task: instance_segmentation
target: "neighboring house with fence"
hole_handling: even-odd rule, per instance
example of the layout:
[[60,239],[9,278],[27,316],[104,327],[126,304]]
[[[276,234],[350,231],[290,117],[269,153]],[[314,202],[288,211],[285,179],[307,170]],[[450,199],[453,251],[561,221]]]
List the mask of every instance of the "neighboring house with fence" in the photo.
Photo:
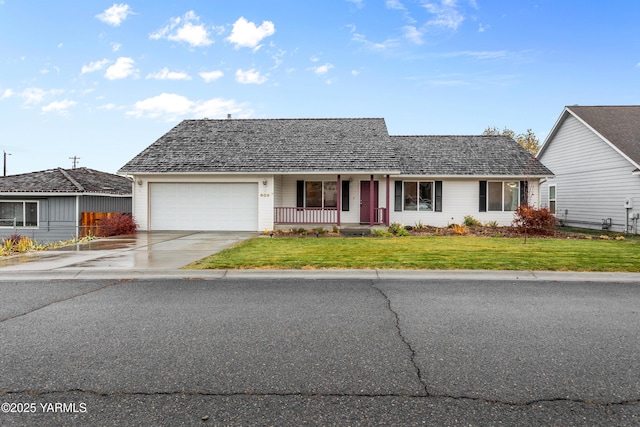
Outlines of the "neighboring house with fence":
[[[73,169],[58,168],[22,174],[0,177],[0,238],[5,238],[15,234],[28,237],[41,243],[65,240],[84,235],[85,229],[93,224],[83,224],[82,217],[88,217],[87,213],[100,213],[111,212],[132,213],[132,182],[125,177],[82,167]],[[95,214],[89,216],[95,218]]]
[[123,166],[118,172],[133,178],[133,214],[140,230],[234,230],[261,231],[285,228],[325,226],[352,227],[388,226],[394,222],[409,226],[420,224],[444,227],[453,223],[461,223],[468,214],[483,222],[510,225],[519,204],[538,205],[538,187],[541,179],[552,177],[553,173],[511,138],[504,136],[390,136],[383,118],[347,119],[262,119],[184,120]]

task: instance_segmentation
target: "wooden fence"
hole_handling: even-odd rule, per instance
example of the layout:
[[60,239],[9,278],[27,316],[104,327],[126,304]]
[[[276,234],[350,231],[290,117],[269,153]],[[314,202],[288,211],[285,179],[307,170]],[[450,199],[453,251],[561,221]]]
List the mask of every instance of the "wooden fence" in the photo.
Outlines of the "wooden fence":
[[104,218],[108,218],[114,215],[121,214],[114,212],[81,212],[80,237],[84,237],[90,235],[97,236],[100,222]]

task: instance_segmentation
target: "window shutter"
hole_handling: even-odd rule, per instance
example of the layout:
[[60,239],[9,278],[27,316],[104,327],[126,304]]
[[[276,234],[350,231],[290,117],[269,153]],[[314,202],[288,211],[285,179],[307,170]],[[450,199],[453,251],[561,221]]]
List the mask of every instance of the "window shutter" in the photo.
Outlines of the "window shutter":
[[348,211],[350,210],[349,203],[350,197],[349,193],[350,187],[350,182],[348,181],[342,181],[341,201],[342,211]]
[[528,206],[528,181],[520,181],[520,205],[523,206]]
[[479,212],[486,212],[487,210],[487,181],[479,181]]
[[304,207],[304,190],[305,184],[304,186],[304,181],[298,179],[296,189],[297,187],[296,198],[296,207],[300,208]]
[[394,211],[398,212],[402,211],[402,181],[395,181],[394,186],[395,186],[394,191],[395,189],[394,196]]
[[442,212],[442,181],[435,181],[435,212]]

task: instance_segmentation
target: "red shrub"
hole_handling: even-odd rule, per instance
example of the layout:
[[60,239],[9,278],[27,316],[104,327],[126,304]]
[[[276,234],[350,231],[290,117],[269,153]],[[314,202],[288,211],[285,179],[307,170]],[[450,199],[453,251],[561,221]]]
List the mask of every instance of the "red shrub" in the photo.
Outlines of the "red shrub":
[[530,206],[526,206],[522,205],[516,210],[513,225],[519,232],[523,233],[543,235],[548,235],[553,234],[556,224],[556,219],[552,213],[546,208],[536,209]]
[[96,234],[99,236],[106,237],[120,235],[131,234],[136,233],[137,225],[130,214],[120,213],[116,213],[107,216],[101,219]]

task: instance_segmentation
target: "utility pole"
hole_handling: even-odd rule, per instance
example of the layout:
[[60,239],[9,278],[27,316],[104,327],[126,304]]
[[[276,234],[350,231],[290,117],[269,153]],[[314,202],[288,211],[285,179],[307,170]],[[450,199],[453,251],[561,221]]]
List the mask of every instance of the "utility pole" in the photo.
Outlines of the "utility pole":
[[73,160],[73,167],[71,168],[75,169],[77,164],[78,160],[80,160],[80,158],[76,156],[72,156],[74,157],[69,157],[69,159]]
[[3,176],[7,177],[7,155],[11,155],[11,153],[7,153],[4,149],[3,151],[4,157],[4,174]]

